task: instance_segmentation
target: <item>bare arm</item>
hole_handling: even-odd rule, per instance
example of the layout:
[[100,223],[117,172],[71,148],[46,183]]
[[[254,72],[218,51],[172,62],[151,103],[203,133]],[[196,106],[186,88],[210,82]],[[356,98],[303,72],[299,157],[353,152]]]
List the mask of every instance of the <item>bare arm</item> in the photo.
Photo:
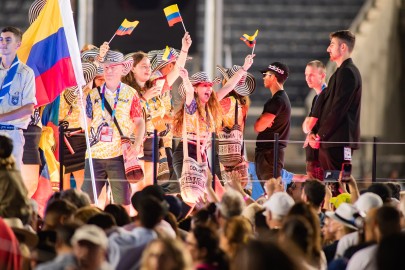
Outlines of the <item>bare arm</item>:
[[194,88],[191,83],[188,77],[188,71],[185,69],[180,67],[179,70],[179,74],[180,76],[183,80],[183,84],[185,89],[186,95],[186,105],[189,106],[194,98]]
[[306,117],[302,125],[303,132],[307,134],[307,133],[311,132],[316,123],[317,123],[318,119],[319,118],[311,117]]
[[145,132],[145,122],[143,118],[144,117],[137,117],[132,119],[135,125],[134,133],[135,137],[135,150],[136,148],[138,153],[140,150],[141,144],[142,144]]
[[23,117],[32,115],[32,114],[34,110],[34,105],[32,102],[31,104],[27,104],[15,110],[2,114],[0,114],[0,121],[2,122],[15,120],[19,119]]
[[187,59],[188,53],[188,51],[192,43],[192,40],[190,34],[186,32],[182,39],[182,47],[180,53],[180,54],[172,71],[168,74],[166,79],[169,86],[172,86],[179,76],[179,67],[184,68]]
[[246,56],[245,61],[241,69],[238,70],[229,80],[220,90],[216,93],[219,101],[223,99],[227,94],[233,90],[238,83],[246,73],[253,63],[253,59],[255,55],[250,54]]
[[273,123],[276,116],[276,115],[268,113],[263,113],[257,120],[254,126],[254,129],[256,133],[264,131],[266,128],[271,127]]

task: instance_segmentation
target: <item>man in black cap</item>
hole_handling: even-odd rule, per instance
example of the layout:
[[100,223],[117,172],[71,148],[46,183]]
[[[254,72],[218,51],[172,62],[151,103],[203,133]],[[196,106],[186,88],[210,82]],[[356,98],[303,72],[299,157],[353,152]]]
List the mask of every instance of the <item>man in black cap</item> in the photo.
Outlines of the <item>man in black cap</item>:
[[[255,132],[258,133],[255,152],[255,158],[256,172],[259,179],[265,181],[273,177],[281,176],[281,171],[284,165],[284,149],[287,145],[287,141],[289,138],[290,123],[291,107],[289,99],[284,89],[284,83],[287,79],[289,74],[289,70],[287,66],[279,62],[274,62],[265,69],[261,71],[263,74],[264,86],[270,90],[272,97],[265,103],[263,111],[261,115],[257,120],[254,126]],[[273,173],[274,161],[274,142],[268,142],[268,140],[274,140],[274,134],[279,133],[278,159],[276,163],[277,169],[276,174]]]

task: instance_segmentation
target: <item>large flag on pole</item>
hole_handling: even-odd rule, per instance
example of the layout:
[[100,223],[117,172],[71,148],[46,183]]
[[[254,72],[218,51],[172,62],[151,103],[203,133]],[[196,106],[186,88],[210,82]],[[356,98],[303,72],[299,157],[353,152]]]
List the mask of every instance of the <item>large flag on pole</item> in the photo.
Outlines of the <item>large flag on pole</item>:
[[81,63],[80,55],[70,0],[48,0],[36,19],[23,35],[22,44],[18,52],[19,60],[25,63],[34,70],[35,75],[37,106],[41,106],[52,102],[65,89],[72,86],[81,85],[85,85]]

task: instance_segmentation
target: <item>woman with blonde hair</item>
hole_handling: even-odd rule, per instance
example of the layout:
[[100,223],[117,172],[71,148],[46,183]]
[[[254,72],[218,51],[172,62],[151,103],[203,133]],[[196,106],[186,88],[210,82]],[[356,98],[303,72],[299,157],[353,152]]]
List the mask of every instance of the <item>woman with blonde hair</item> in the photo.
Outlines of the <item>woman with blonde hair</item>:
[[226,221],[223,229],[220,234],[220,248],[227,254],[231,261],[235,258],[235,256],[240,249],[247,244],[249,240],[253,237],[253,231],[252,226],[246,218],[242,216],[236,216],[231,218]]

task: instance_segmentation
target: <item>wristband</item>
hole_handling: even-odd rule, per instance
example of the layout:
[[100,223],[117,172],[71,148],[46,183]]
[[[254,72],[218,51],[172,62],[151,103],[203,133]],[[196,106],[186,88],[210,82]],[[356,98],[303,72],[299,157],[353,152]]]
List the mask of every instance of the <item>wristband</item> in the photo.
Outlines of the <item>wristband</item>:
[[96,58],[98,62],[103,62],[104,61],[104,57],[103,59],[99,54]]
[[181,49],[181,52],[188,54],[188,51]]
[[247,71],[242,65],[241,69],[245,72],[247,72]]
[[250,196],[248,195],[244,196],[243,198],[245,202],[249,199],[250,199]]

